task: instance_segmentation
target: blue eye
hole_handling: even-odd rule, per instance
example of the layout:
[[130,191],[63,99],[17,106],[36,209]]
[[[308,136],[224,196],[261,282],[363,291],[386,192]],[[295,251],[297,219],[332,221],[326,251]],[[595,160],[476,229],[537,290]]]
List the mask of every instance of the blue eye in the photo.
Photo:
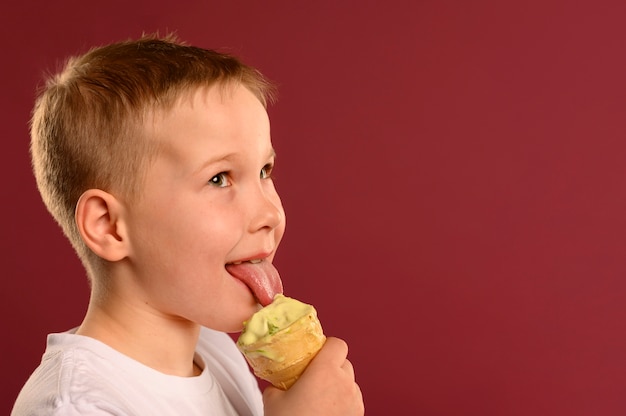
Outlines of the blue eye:
[[213,185],[217,187],[224,187],[228,186],[228,182],[227,175],[225,172],[223,172],[216,175],[209,180],[209,184]]

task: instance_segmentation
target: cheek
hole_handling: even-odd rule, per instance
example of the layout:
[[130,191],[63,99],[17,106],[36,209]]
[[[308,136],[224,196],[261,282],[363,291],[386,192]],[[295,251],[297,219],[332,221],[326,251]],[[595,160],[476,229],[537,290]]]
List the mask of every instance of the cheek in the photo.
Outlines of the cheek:
[[193,258],[198,258],[198,250],[202,247],[200,231],[193,221],[189,221],[189,216],[179,210],[173,210],[168,213],[164,213],[160,215],[156,212],[136,219],[136,223],[132,227],[130,236],[132,241],[134,261],[142,265],[140,269],[154,273],[165,274],[174,274],[183,271]]

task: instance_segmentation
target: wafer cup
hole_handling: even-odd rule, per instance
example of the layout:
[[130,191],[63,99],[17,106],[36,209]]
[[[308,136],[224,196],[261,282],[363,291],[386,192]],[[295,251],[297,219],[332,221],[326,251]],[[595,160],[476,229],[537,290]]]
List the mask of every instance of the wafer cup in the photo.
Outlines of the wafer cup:
[[300,376],[310,362],[322,347],[326,339],[315,310],[313,308],[310,313],[298,319],[288,326],[251,344],[245,345],[238,343],[238,347],[253,370],[256,376],[269,382],[276,387],[283,390],[289,389]]

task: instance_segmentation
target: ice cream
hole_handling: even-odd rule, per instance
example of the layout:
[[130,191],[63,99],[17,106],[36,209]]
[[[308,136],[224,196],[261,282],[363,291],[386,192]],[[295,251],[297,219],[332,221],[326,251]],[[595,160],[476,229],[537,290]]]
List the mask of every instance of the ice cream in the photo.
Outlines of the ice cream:
[[271,303],[254,314],[249,320],[244,323],[244,328],[237,342],[238,347],[257,376],[268,381],[280,389],[287,390],[299,377],[309,363],[321,348],[326,339],[323,333],[316,311],[313,306],[285,296],[281,294],[277,294]]

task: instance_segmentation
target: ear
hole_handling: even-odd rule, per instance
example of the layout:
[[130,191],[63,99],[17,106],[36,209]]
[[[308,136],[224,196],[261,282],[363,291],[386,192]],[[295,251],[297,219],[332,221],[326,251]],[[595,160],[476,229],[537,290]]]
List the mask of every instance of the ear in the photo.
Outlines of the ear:
[[82,194],[76,206],[75,219],[80,233],[85,243],[95,254],[104,259],[112,262],[121,260],[128,255],[129,246],[124,219],[124,205],[112,195],[99,189],[89,189]]

